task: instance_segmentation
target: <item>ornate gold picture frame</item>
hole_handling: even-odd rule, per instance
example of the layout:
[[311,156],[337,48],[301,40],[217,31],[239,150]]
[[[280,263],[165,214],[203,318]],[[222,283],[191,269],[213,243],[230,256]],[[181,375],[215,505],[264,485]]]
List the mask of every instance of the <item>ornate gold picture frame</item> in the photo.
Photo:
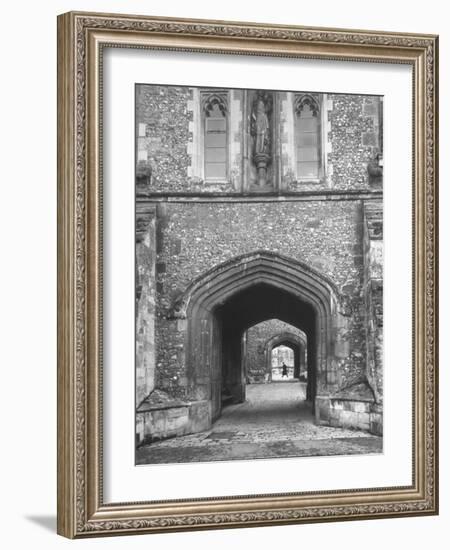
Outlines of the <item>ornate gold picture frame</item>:
[[[229,22],[70,12],[58,17],[58,533],[70,538],[205,529],[438,514],[438,429],[437,260],[438,36]],[[412,419],[411,484],[405,485],[328,488],[311,491],[290,490],[276,493],[263,489],[246,494],[191,497],[181,494],[175,498],[155,498],[149,486],[147,499],[111,502],[104,500],[105,488],[104,410],[105,400],[103,384],[105,372],[103,331],[104,323],[104,277],[103,244],[106,236],[103,221],[104,174],[103,129],[104,52],[109,48],[147,51],[190,52],[205,56],[234,54],[275,59],[327,60],[332,62],[405,65],[412,69],[411,239],[412,263],[412,339],[410,349],[404,351],[412,360]],[[371,164],[367,169],[377,175],[380,166]],[[132,361],[123,367],[134,377]]]

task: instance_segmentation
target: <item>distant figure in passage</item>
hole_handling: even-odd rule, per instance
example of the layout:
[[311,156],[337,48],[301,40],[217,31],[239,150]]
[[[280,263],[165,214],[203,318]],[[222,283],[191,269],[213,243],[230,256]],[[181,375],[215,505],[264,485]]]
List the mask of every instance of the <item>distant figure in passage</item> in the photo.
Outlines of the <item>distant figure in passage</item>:
[[282,368],[282,378],[284,377],[288,377],[288,372],[286,364],[283,361]]

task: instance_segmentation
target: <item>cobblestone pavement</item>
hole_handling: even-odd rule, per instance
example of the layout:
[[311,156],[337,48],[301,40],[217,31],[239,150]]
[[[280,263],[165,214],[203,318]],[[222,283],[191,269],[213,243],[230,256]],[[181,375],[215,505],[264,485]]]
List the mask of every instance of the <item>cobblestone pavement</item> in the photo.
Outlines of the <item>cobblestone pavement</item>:
[[269,384],[247,385],[246,402],[226,407],[222,415],[209,431],[174,438],[144,446],[138,449],[136,456],[136,464],[197,462],[238,459],[361,454],[382,453],[382,438],[361,431],[315,425],[310,405],[305,400],[305,384],[300,382],[277,382]]

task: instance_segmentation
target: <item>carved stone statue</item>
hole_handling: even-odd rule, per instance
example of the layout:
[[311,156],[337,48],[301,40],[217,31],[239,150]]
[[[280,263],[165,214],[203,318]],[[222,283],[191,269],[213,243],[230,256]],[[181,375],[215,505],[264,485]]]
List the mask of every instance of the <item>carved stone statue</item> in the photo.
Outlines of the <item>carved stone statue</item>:
[[267,168],[271,159],[271,133],[270,122],[268,114],[271,106],[270,101],[270,97],[267,92],[259,91],[254,102],[251,117],[251,133],[254,138],[253,154],[253,158],[258,174],[258,184],[261,188],[267,185]]
[[270,145],[269,140],[269,121],[266,112],[266,107],[264,103],[263,98],[259,96],[256,103],[256,108],[252,114],[254,122],[253,124],[254,128],[255,142],[255,154],[262,153],[268,153]]

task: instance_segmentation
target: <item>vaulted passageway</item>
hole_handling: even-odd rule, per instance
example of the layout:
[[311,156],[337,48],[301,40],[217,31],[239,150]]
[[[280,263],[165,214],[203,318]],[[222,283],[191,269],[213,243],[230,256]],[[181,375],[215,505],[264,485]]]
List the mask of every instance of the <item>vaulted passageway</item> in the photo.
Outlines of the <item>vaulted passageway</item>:
[[[299,329],[278,319],[269,319],[253,326],[245,332],[243,337],[245,350],[244,365],[247,383],[251,384],[260,383],[268,383],[273,380],[291,378],[307,382],[307,351],[308,343],[306,334]],[[283,376],[283,362],[286,366],[288,376]]]
[[[256,284],[243,291],[236,294],[229,300],[215,311],[217,321],[222,333],[222,361],[218,366],[221,371],[222,402],[240,403],[246,400],[246,376],[244,359],[247,342],[246,333],[247,329],[265,320],[276,318],[303,331],[307,336],[311,349],[308,355],[308,380],[307,395],[312,404],[315,396],[316,388],[316,356],[315,352],[316,334],[316,315],[314,309],[310,305],[282,289],[266,284]],[[279,344],[276,339],[270,343],[266,353],[266,361],[270,360],[273,347]],[[287,342],[287,338],[282,336],[280,343]],[[221,413],[218,409],[215,419]]]

